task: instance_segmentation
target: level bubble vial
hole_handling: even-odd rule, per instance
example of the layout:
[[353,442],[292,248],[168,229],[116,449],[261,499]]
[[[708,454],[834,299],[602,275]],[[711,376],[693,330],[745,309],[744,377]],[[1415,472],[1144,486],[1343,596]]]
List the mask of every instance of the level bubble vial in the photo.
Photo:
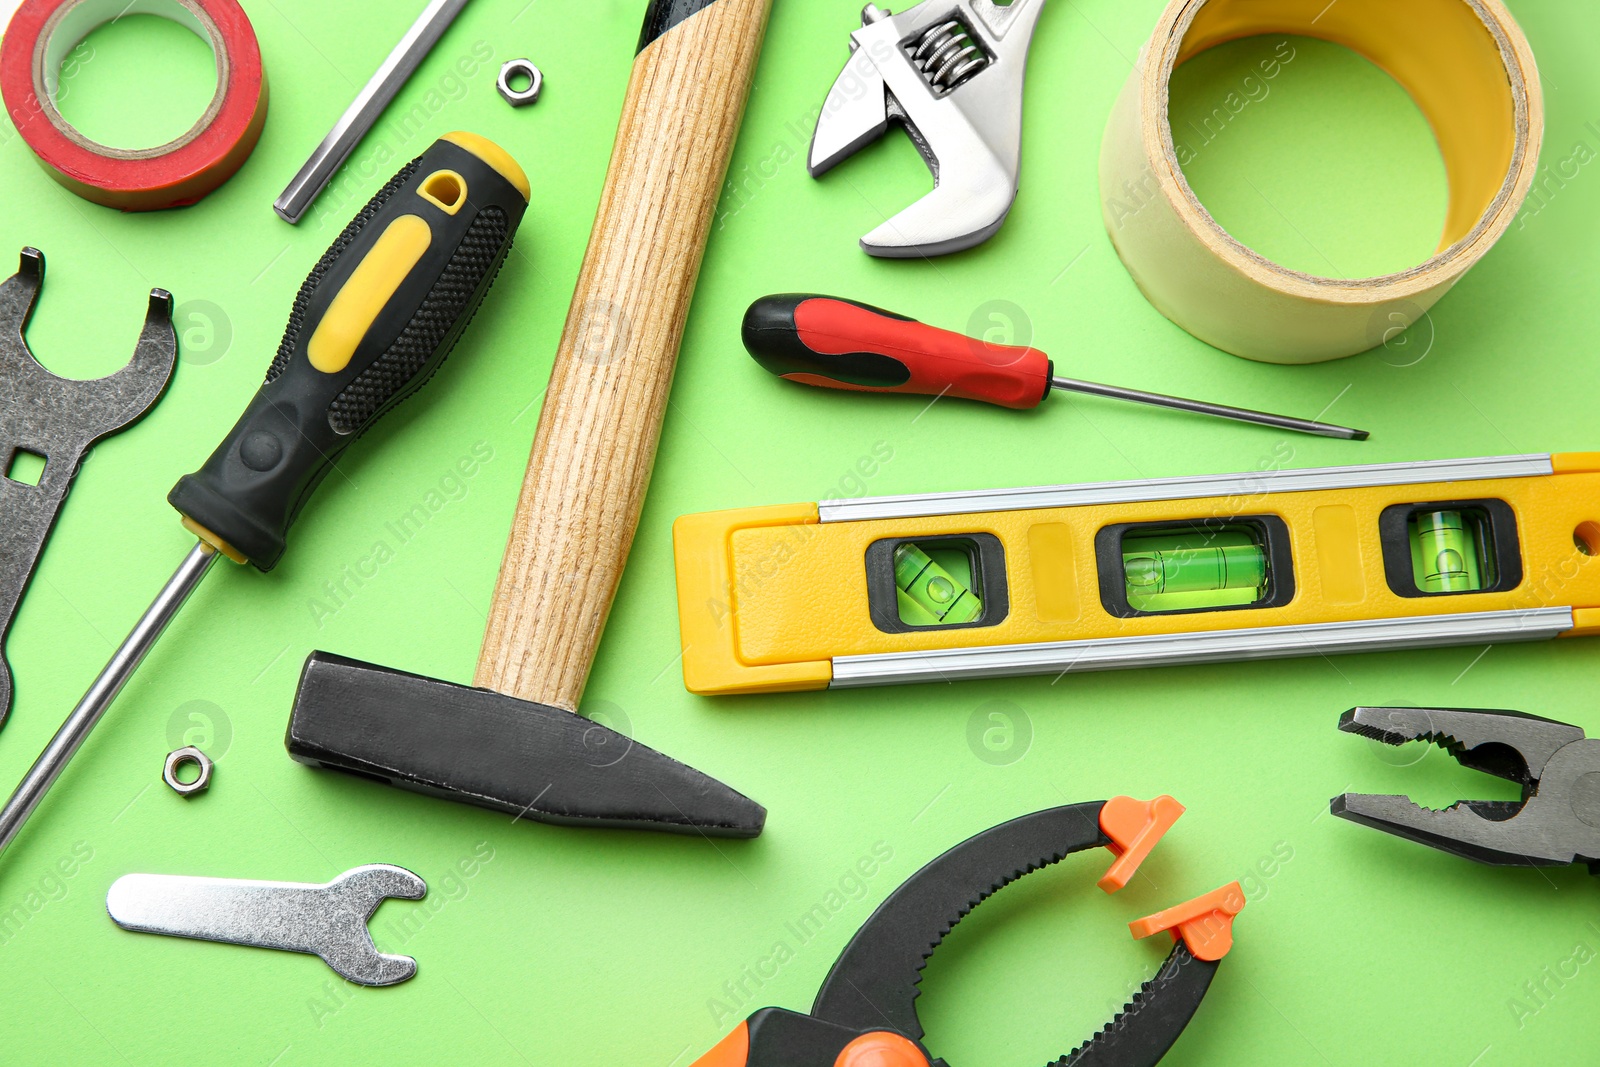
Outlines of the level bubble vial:
[[982,599],[970,588],[972,568],[972,553],[959,542],[945,541],[925,547],[908,541],[895,548],[894,567],[899,613],[902,623],[914,626],[952,625],[971,623],[979,618],[983,609]]

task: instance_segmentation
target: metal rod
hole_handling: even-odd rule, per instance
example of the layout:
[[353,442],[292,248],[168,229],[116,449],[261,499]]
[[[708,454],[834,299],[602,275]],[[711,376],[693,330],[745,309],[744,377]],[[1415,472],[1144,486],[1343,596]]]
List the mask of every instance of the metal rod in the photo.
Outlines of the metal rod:
[[200,542],[190,551],[35,762],[0,813],[0,852],[8,846],[62,771],[140,665],[144,658],[214,563],[218,553],[208,545]]
[[1330,424],[1172,396],[1057,376],[1052,378],[1052,387],[1059,389],[1110,398],[1165,407],[1325,437],[1352,440],[1366,440],[1369,432]]
[[466,5],[469,0],[432,0],[349,106],[274,203],[274,212],[292,225],[299,221],[339,168]]

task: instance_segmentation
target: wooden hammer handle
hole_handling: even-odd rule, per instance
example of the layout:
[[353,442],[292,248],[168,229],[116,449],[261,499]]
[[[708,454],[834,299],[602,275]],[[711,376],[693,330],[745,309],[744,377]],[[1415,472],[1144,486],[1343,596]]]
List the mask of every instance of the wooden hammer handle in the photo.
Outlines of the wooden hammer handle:
[[651,0],[600,204],[557,354],[491,609],[475,684],[520,698],[576,711],[628,553],[649,481],[680,342],[705,246],[752,79],[772,0]]

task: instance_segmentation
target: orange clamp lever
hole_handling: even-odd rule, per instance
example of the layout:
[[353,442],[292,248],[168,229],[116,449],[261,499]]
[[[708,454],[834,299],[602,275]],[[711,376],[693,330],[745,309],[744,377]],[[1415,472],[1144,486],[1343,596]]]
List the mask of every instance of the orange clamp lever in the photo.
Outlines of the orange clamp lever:
[[853,1041],[840,1053],[835,1062],[835,1067],[928,1067],[929,1060],[911,1041],[901,1035],[885,1032],[876,1032],[863,1035]]
[[1139,866],[1165,833],[1185,811],[1184,806],[1169,795],[1163,795],[1147,802],[1124,796],[1115,797],[1105,803],[1099,817],[1100,829],[1112,841],[1107,847],[1117,858],[1096,885],[1109,894],[1125,887]]
[[1195,958],[1207,961],[1220,960],[1233,947],[1232,920],[1246,905],[1240,882],[1233,882],[1191,901],[1130,923],[1130,929],[1135,939],[1141,939],[1163,931],[1172,933],[1174,940],[1182,940]]
[[741,1024],[715,1047],[695,1062],[691,1067],[746,1067],[750,1049],[749,1028],[746,1022]]
[[[928,1059],[911,1040],[897,1034],[880,1031],[862,1035],[849,1043],[837,1057],[834,1067],[928,1067]],[[746,1067],[750,1051],[749,1023],[743,1023],[691,1067]]]

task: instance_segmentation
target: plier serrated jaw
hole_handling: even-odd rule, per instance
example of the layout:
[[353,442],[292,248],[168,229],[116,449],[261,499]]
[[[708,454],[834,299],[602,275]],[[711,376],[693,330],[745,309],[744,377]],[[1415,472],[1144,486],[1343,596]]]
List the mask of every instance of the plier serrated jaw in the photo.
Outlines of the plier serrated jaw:
[[821,107],[808,160],[808,171],[816,178],[885,133],[892,119],[904,127],[935,177],[934,190],[861,238],[861,246],[871,255],[894,258],[931,256],[962,250],[987,240],[1003,223],[1017,195],[1020,161],[1022,101],[1028,51],[1045,0],[1015,0],[1004,7],[989,0],[927,0],[897,15],[869,3],[863,13],[863,26],[851,34],[851,55]]
[[1347,793],[1333,799],[1329,808],[1334,815],[1481,863],[1506,866],[1562,866],[1582,862],[1600,875],[1600,740],[1587,738],[1581,727],[1516,711],[1437,708],[1357,707],[1342,715],[1339,729],[1394,746],[1418,740],[1432,742],[1451,754],[1463,766],[1520,784],[1523,798],[1513,801],[1463,800],[1443,810],[1426,809],[1404,796]]

